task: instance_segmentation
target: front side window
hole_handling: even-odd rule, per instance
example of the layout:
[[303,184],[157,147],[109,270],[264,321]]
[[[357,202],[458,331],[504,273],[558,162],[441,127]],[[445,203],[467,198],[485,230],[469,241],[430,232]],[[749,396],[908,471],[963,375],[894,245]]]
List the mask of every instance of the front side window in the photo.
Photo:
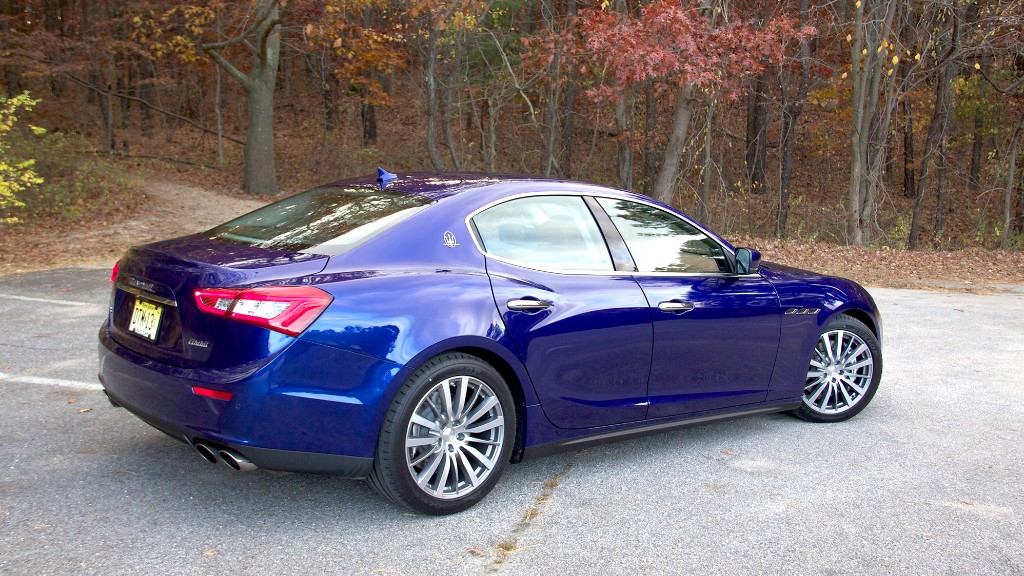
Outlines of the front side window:
[[606,244],[594,219],[582,198],[574,196],[537,196],[513,200],[491,207],[476,215],[473,219],[485,253],[531,268],[560,272],[610,271],[614,269]]
[[729,272],[729,265],[720,245],[688,222],[656,207],[631,201],[599,198],[599,202],[608,214],[623,238],[640,272],[714,273]]
[[432,201],[423,197],[396,192],[354,188],[324,187],[313,189],[271,204],[221,225],[207,232],[208,238],[264,248],[295,252],[302,251],[335,255],[407,217]]

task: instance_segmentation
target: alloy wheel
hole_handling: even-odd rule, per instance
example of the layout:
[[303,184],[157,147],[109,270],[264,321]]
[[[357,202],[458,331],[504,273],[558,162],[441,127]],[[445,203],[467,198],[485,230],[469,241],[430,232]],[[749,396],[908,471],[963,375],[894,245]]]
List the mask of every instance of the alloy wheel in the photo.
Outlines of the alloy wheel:
[[803,404],[811,410],[820,414],[832,415],[846,412],[858,404],[865,396],[871,384],[874,370],[874,358],[868,344],[858,335],[848,330],[836,329],[822,334],[814,350],[808,371],[804,391]]
[[442,499],[461,498],[472,492],[486,480],[493,470],[503,447],[505,421],[500,401],[492,389],[484,382],[471,376],[461,375],[447,378],[432,387],[420,400],[410,418],[405,437],[405,451],[408,470],[417,486],[430,496]]

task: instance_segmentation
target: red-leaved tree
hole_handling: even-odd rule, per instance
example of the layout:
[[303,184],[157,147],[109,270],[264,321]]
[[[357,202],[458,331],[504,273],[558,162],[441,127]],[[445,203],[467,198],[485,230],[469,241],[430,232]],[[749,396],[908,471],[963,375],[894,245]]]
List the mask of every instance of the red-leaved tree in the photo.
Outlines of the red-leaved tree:
[[812,33],[810,29],[798,30],[792,17],[778,17],[756,26],[733,11],[727,19],[715,2],[690,3],[687,7],[673,0],[657,0],[640,9],[638,14],[602,9],[581,10],[580,24],[586,58],[612,79],[589,91],[593,97],[614,102],[633,89],[652,82],[659,91],[675,91],[675,104],[667,144],[651,191],[657,199],[669,203],[673,198],[681,164],[680,160],[698,94],[712,94],[718,97],[735,98],[744,79],[782,61],[785,49],[791,39]]

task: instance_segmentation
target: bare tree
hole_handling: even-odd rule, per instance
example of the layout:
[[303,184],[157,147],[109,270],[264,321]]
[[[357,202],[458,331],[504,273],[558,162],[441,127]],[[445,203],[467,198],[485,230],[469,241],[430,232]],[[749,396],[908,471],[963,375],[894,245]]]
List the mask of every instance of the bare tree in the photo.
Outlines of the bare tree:
[[[276,194],[279,190],[276,176],[273,131],[274,109],[274,94],[281,47],[280,28],[280,9],[278,0],[259,0],[255,5],[254,14],[244,20],[240,32],[225,40],[201,45],[200,49],[207,54],[226,72],[243,86],[246,92],[248,109],[248,128],[244,153],[244,189],[248,194],[263,195]],[[237,45],[246,46],[252,58],[252,68],[248,74],[242,72],[224,57],[223,51]]]
[[[889,57],[888,51],[875,49],[882,46],[882,41],[893,37],[893,21],[900,0],[858,0],[854,5],[854,18],[851,42],[852,120],[850,136],[851,154],[849,197],[849,241],[856,245],[865,245],[870,241],[874,225],[876,197],[881,183],[881,151],[883,147],[879,145],[888,130],[894,96],[892,76],[886,81],[885,67]],[[879,100],[883,94],[887,97],[880,107]]]
[[[796,127],[808,94],[810,76],[811,38],[801,37],[797,60],[799,67],[796,94],[790,95],[789,85],[793,82],[787,75],[780,76],[780,89],[783,101],[782,106],[783,127],[782,132],[782,152],[780,163],[779,209],[776,224],[776,236],[781,239],[785,237],[787,228],[794,164],[793,160],[796,137]],[[800,8],[800,22],[802,28],[808,25],[810,16],[809,0],[802,0]]]

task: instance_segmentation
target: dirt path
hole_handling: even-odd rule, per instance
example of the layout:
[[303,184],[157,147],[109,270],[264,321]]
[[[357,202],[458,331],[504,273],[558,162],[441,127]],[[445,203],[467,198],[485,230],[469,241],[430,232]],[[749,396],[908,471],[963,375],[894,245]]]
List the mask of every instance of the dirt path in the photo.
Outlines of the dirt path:
[[69,231],[47,229],[39,226],[17,226],[6,229],[0,239],[0,275],[58,267],[93,267],[110,266],[131,246],[201,231],[262,206],[266,201],[241,198],[177,182],[150,180],[145,183],[146,193],[145,208],[126,221],[75,226]]

